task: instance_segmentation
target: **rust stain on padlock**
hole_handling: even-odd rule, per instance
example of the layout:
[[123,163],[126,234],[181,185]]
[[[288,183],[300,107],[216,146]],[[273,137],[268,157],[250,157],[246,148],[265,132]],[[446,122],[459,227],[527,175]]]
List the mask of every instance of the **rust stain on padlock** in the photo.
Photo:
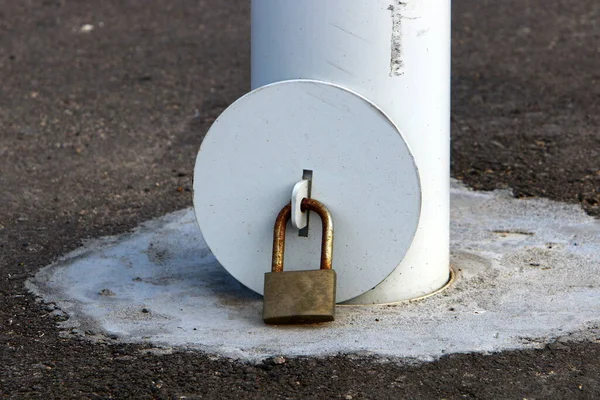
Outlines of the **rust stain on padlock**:
[[[329,212],[323,204],[313,199],[306,199],[302,199],[301,208],[302,212],[311,211],[316,213],[321,217],[322,225],[321,260],[320,261],[321,269],[332,269],[333,247],[333,223],[332,218]],[[291,204],[287,204],[280,212],[276,220],[274,231],[272,262],[272,272],[283,272],[284,256],[286,227],[291,214]]]

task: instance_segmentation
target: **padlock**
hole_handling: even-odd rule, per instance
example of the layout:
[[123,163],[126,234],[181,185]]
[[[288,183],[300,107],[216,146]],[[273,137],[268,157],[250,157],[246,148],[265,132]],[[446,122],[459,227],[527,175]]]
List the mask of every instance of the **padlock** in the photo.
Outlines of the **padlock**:
[[274,228],[272,266],[272,271],[265,274],[263,317],[266,324],[288,324],[325,322],[334,320],[336,292],[336,274],[332,267],[333,245],[333,223],[331,215],[327,208],[317,200],[304,198],[301,204],[302,212],[313,211],[320,216],[322,223],[321,258],[319,270],[283,271],[284,261],[285,239],[286,227],[291,215],[291,203],[284,207],[277,217]]

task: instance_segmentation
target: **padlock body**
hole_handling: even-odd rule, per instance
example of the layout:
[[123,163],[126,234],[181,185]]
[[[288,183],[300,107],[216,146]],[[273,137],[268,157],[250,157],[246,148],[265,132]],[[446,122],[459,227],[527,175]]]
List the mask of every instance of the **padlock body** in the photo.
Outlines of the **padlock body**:
[[331,269],[322,269],[320,270],[271,272],[265,274],[263,317],[266,324],[289,324],[325,322],[334,320],[336,291],[336,272]]

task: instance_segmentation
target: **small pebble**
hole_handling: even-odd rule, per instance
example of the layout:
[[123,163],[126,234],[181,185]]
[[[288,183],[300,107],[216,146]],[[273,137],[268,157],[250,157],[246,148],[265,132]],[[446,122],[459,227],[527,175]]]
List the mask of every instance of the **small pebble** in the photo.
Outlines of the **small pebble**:
[[285,358],[281,356],[277,356],[272,359],[273,363],[277,365],[283,364],[287,361],[286,360]]
[[80,31],[80,32],[84,33],[88,33],[90,32],[94,29],[94,25],[90,24],[85,24],[81,26]]

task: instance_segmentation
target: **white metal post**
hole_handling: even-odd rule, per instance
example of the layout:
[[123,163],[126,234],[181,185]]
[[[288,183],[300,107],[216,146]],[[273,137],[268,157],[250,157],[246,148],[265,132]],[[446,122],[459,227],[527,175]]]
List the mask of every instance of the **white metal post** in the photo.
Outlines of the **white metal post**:
[[385,280],[371,291],[350,301],[356,304],[372,304],[399,301],[423,296],[442,287],[449,279],[449,172],[450,70],[450,0],[252,0],[252,89],[274,82],[292,79],[314,79],[339,84],[366,97],[387,113],[403,134],[413,154],[420,173],[422,189],[422,207],[419,225],[410,249],[396,270]]

